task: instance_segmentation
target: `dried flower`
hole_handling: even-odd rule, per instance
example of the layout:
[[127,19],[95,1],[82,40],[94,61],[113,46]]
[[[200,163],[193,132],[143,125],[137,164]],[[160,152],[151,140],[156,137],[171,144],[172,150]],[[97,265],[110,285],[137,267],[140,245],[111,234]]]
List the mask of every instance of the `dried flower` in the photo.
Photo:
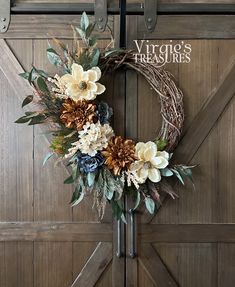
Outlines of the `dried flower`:
[[130,166],[134,161],[136,159],[135,154],[135,142],[129,139],[125,139],[120,136],[115,136],[117,137],[112,137],[109,142],[108,146],[102,153],[105,158],[106,158],[105,163],[108,167],[111,171],[112,170],[115,175],[120,175],[121,171],[129,169]]
[[71,143],[73,147],[69,149],[69,154],[65,157],[68,157],[73,156],[79,149],[81,153],[90,155],[91,156],[95,156],[97,152],[102,150],[108,146],[108,143],[109,139],[114,135],[113,130],[109,124],[107,124],[101,125],[99,121],[96,123],[91,123],[87,122],[83,127],[83,130],[79,131],[79,139],[77,142]]
[[96,112],[99,120],[101,124],[105,124],[109,122],[109,120],[113,114],[113,110],[112,108],[108,106],[108,104],[104,102],[100,102],[97,107],[97,111]]
[[63,123],[64,123],[66,127],[70,128],[74,128],[78,130],[81,130],[84,125],[88,122],[92,123],[96,117],[96,115],[95,111],[96,107],[94,104],[86,102],[87,101],[80,101],[76,102],[71,99],[67,99],[63,104],[63,108],[61,110],[61,114],[60,118],[62,122]]
[[95,156],[90,156],[86,154],[81,154],[77,156],[78,164],[79,168],[81,172],[86,173],[94,172],[99,167],[103,165],[104,161],[104,159],[102,155],[98,152]]
[[152,182],[159,182],[161,179],[161,175],[159,169],[163,169],[169,164],[168,159],[169,161],[169,154],[165,151],[159,152],[161,151],[157,151],[157,147],[155,143],[150,141],[146,143],[140,142],[136,144],[136,155],[138,159],[138,160],[131,164],[130,170],[136,172],[139,179],[140,179],[140,183],[144,183],[148,177]]
[[101,75],[101,72],[99,68],[100,67],[94,67],[88,71],[84,71],[82,66],[75,63],[73,63],[71,67],[72,73],[73,74],[66,74],[61,77],[60,81],[66,88],[65,92],[67,96],[71,98],[75,101],[82,100],[93,100],[95,99],[97,95],[102,94],[105,90],[105,86],[96,82],[100,79]]

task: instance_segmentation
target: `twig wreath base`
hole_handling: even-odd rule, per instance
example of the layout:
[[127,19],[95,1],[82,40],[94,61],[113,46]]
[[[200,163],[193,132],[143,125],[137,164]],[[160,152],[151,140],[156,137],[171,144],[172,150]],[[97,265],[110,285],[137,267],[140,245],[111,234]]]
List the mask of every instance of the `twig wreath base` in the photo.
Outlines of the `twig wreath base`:
[[[71,201],[71,206],[78,205],[87,194],[93,194],[94,204],[97,208],[99,216],[103,217],[107,203],[111,204],[114,216],[125,221],[122,198],[129,195],[134,199],[133,209],[137,208],[143,200],[148,211],[153,214],[161,202],[161,192],[165,192],[173,198],[178,197],[170,185],[169,177],[175,177],[183,184],[186,177],[193,183],[191,167],[181,164],[176,165],[171,163],[172,152],[177,145],[181,134],[184,120],[183,95],[181,91],[177,86],[171,73],[153,64],[136,62],[133,56],[133,52],[112,48],[113,38],[107,48],[103,52],[98,48],[96,37],[92,34],[95,25],[89,22],[87,15],[83,13],[79,27],[74,28],[74,43],[72,51],[62,42],[56,39],[54,41],[59,50],[55,50],[51,45],[47,50],[48,60],[58,68],[58,74],[51,76],[46,72],[33,67],[30,72],[21,74],[35,89],[34,95],[27,96],[23,102],[21,107],[34,103],[41,106],[40,110],[25,112],[24,116],[18,119],[15,123],[44,124],[49,125],[52,136],[51,145],[51,152],[45,157],[43,165],[50,158],[56,154],[58,162],[63,162],[71,168],[71,174],[63,183],[68,184],[73,184],[75,188]],[[110,124],[113,110],[107,103],[99,100],[99,95],[105,92],[105,86],[99,82],[106,73],[113,72],[122,67],[134,70],[143,76],[159,97],[161,108],[162,124],[158,135],[155,140],[144,142],[138,142],[116,135]],[[77,38],[78,34],[82,39],[82,44]]]

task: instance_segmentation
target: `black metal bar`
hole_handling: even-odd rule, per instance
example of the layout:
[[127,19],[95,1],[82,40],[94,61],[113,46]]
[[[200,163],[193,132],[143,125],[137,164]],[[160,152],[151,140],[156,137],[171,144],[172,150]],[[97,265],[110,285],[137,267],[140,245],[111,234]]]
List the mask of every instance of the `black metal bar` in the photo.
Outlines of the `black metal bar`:
[[121,48],[125,48],[126,46],[126,0],[120,0],[120,37],[119,42],[120,40],[119,47]]
[[130,225],[131,223],[130,227],[131,231],[130,229],[131,234],[130,238],[131,242],[130,245],[130,249],[129,254],[131,258],[135,258],[137,254],[136,253],[136,240],[135,235],[136,237],[135,224],[135,211],[132,209],[129,210],[130,218]]
[[[81,14],[84,10],[89,14],[94,14],[94,4],[90,3],[53,3],[29,3],[15,2],[11,8],[11,12],[15,14]],[[192,3],[182,3],[184,4],[171,3],[165,4],[159,3],[158,8],[158,14],[235,14],[235,4],[214,4]],[[143,5],[139,4],[126,4],[126,14],[129,15],[134,14],[139,15],[143,15],[144,11]],[[119,5],[115,4],[109,4],[107,8],[108,14],[120,14],[120,9]]]
[[122,249],[122,236],[121,227],[122,223],[120,219],[117,222],[117,248],[116,255],[119,259],[120,258],[123,256]]

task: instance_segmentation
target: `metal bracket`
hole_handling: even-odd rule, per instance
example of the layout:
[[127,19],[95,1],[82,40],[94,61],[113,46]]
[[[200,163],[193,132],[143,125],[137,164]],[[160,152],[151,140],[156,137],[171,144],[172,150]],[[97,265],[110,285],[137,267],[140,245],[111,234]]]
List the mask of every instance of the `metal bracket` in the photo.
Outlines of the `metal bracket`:
[[157,20],[157,0],[145,0],[144,5],[144,17],[146,26],[149,32],[153,32],[156,26]]
[[105,30],[108,18],[107,13],[107,0],[96,0],[95,3],[94,9],[95,11],[95,21],[100,32],[103,32]]
[[5,33],[8,29],[10,22],[10,15],[11,1],[9,0],[0,0],[0,33]]

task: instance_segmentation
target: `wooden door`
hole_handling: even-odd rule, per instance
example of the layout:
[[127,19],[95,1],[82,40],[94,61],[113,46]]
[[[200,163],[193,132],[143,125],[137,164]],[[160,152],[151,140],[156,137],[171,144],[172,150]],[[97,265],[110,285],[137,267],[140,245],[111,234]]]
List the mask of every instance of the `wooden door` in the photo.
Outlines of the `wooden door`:
[[[116,227],[113,221],[109,208],[102,222],[98,220],[96,212],[91,209],[93,199],[88,197],[78,208],[71,208],[69,204],[72,192],[71,188],[63,184],[63,180],[67,177],[67,171],[65,166],[54,167],[54,162],[50,161],[43,167],[42,162],[49,149],[48,139],[40,128],[17,125],[13,123],[23,112],[20,106],[23,98],[32,92],[27,83],[17,75],[24,70],[28,70],[33,66],[55,73],[55,69],[48,63],[46,55],[47,41],[54,37],[61,38],[72,46],[72,33],[71,24],[75,25],[79,23],[81,16],[51,15],[12,15],[10,28],[8,32],[0,35],[0,52],[1,133],[0,149],[1,153],[0,170],[0,281],[0,287],[62,287],[71,286],[75,287],[108,286],[124,286],[124,258],[116,258]],[[124,88],[120,85],[123,75],[118,73],[106,79],[105,83],[107,90],[104,97],[115,110],[114,126],[117,132],[122,134],[124,129]],[[110,36],[108,32],[103,32],[99,45],[104,46],[110,42]],[[118,18],[110,17],[109,24],[116,34],[115,26]]]
[[[137,255],[134,259],[127,255],[132,249],[132,235],[128,225],[127,236],[126,281],[128,286],[150,287],[154,286],[161,287],[173,286],[188,287],[232,287],[235,283],[235,208],[234,176],[235,148],[235,100],[233,96],[235,92],[235,16],[210,15],[170,16],[158,16],[157,25],[155,31],[149,35],[146,29],[143,16],[128,16],[128,48],[136,48],[133,40],[147,39],[153,44],[169,43],[170,39],[174,45],[183,41],[192,45],[191,60],[189,64],[175,63],[167,64],[166,69],[170,70],[183,91],[186,117],[183,136],[175,152],[174,156],[178,163],[199,164],[194,173],[196,191],[189,185],[183,188],[176,184],[174,187],[180,198],[175,200],[165,199],[162,206],[155,216],[149,216],[145,211],[137,212],[136,226],[137,232],[136,244],[137,248]],[[126,108],[128,112],[126,116],[127,135],[138,140],[147,141],[155,138],[161,122],[158,97],[150,88],[144,79],[133,71],[128,71],[126,89]],[[133,203],[128,202],[127,208],[133,207]]]

